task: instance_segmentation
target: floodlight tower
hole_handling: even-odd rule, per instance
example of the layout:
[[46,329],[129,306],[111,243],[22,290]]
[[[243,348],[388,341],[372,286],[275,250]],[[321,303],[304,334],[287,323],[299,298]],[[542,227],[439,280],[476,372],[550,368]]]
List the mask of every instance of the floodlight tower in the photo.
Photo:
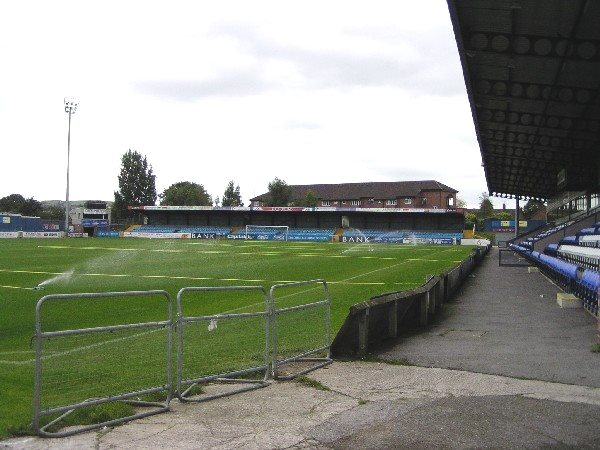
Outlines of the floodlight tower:
[[68,113],[69,120],[68,125],[68,143],[67,166],[67,172],[66,195],[65,218],[65,237],[68,237],[69,211],[70,213],[69,188],[69,176],[70,154],[70,145],[71,123],[71,116],[76,112],[78,105],[78,101],[73,98],[65,97],[64,100],[65,112]]

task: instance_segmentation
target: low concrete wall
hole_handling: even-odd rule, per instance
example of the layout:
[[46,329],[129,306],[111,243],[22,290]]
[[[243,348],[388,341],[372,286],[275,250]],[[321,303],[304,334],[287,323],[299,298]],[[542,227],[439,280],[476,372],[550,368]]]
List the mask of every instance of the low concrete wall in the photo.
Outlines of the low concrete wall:
[[412,290],[396,292],[373,297],[366,301],[352,306],[345,321],[332,344],[332,356],[364,356],[368,351],[369,345],[387,339],[397,337],[400,330],[414,328],[427,325],[429,321],[454,294],[474,268],[490,250],[490,246],[475,249],[471,255],[454,268],[443,274],[433,277],[425,284]]

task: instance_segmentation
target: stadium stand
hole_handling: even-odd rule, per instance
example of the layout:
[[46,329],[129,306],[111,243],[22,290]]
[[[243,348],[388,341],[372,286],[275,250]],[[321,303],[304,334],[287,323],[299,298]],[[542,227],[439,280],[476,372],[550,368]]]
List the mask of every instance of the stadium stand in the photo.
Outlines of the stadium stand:
[[526,239],[526,240],[520,243],[520,245],[527,248],[531,250],[533,249],[533,244],[560,231],[574,223],[574,221],[569,221],[558,225],[554,225],[547,228],[535,235]]
[[[287,241],[319,241],[324,242],[331,241],[336,229],[321,229],[299,228],[289,228],[287,231]],[[266,226],[265,228],[258,227],[254,227],[250,229],[241,228],[233,233],[233,235],[243,236],[247,234],[255,239],[274,240],[285,240],[286,236],[286,231],[279,229]]]
[[133,233],[193,233],[214,234],[218,236],[225,236],[231,233],[231,227],[200,226],[184,226],[162,225],[137,225],[130,231]]
[[598,317],[598,293],[600,289],[600,223],[596,223],[593,227],[582,228],[573,235],[561,237],[557,243],[546,245],[542,253],[533,250],[533,243],[560,231],[574,222],[570,221],[545,231],[536,236],[530,237],[521,242],[508,244],[510,248],[525,258],[531,263],[539,267],[542,272],[554,281],[566,291],[574,294],[582,300],[585,308],[594,315]]

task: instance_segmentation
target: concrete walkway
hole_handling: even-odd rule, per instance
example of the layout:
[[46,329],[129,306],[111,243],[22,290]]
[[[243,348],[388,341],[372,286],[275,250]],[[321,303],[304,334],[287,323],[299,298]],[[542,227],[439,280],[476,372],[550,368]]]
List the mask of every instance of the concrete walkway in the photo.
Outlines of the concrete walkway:
[[[135,421],[122,426],[62,439],[19,438],[0,442],[0,448],[20,449],[201,448],[230,449],[249,448],[438,448],[537,448],[546,446],[600,448],[600,354],[591,352],[595,334],[595,320],[581,310],[560,310],[555,301],[557,289],[538,273],[529,274],[525,268],[497,268],[497,254],[495,250],[476,272],[453,303],[446,305],[436,324],[415,336],[401,338],[381,351],[380,356],[390,360],[405,359],[426,367],[402,366],[379,362],[339,362],[309,374],[310,378],[319,381],[326,390],[295,382],[276,382],[265,388],[199,404],[182,404],[174,400],[171,412]],[[431,366],[462,368],[467,370],[453,370]]]
[[310,375],[330,390],[321,390],[294,382],[278,382],[266,388],[199,404],[182,404],[174,401],[172,412],[135,421],[123,426],[61,439],[18,438],[0,443],[0,448],[35,449],[186,448],[211,448],[222,449],[245,448],[409,448],[442,447],[452,448],[483,447],[507,448],[553,446],[600,447],[600,389],[448,370],[394,365],[369,362],[339,362]]
[[529,273],[528,267],[498,267],[498,249],[493,249],[464,285],[453,301],[445,305],[433,324],[424,332],[400,339],[378,351],[379,357],[392,360],[405,359],[419,366],[449,368],[597,387],[600,387],[600,354],[591,352],[595,342],[596,319],[582,309],[561,309],[556,303],[556,293],[563,292],[539,272]]

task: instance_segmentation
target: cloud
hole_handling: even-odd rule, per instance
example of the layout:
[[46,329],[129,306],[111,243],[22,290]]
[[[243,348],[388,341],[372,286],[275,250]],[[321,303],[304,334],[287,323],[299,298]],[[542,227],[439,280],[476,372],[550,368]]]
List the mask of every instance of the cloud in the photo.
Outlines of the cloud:
[[435,95],[449,96],[464,93],[464,83],[460,75],[460,66],[455,43],[443,30],[424,32],[420,35],[389,29],[383,30],[375,28],[353,28],[344,30],[330,42],[326,40],[317,46],[291,40],[287,42],[264,35],[255,28],[242,24],[223,24],[212,30],[213,35],[237,40],[245,53],[253,56],[262,67],[277,61],[293,64],[308,86],[323,88],[381,87],[390,86]]
[[299,120],[290,120],[285,124],[285,128],[295,130],[317,130],[323,128],[319,123],[307,121]]
[[257,72],[247,71],[231,71],[207,80],[178,79],[168,80],[146,80],[133,82],[133,87],[143,94],[180,101],[196,101],[200,99],[209,97],[244,96],[261,94],[272,87],[272,83],[265,81]]

